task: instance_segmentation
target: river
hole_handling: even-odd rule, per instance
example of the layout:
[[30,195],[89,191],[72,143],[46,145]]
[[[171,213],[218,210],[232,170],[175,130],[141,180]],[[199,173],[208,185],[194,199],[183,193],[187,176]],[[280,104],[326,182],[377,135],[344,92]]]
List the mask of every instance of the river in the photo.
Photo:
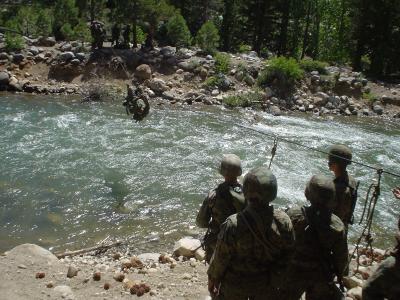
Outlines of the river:
[[[245,170],[269,162],[272,140],[257,133],[238,127],[234,123],[249,124],[248,120],[254,120],[254,111],[239,112],[216,107],[197,108],[188,107],[167,108],[157,107],[153,109],[149,118],[140,123],[134,123],[126,115],[122,106],[117,103],[82,103],[70,98],[47,96],[28,96],[1,94],[0,102],[0,252],[25,242],[35,243],[52,250],[75,249],[93,245],[107,237],[129,238],[134,248],[142,250],[167,250],[176,239],[185,235],[198,235],[199,231],[195,226],[195,218],[198,208],[207,192],[221,180],[216,168],[222,154],[231,152],[241,156]],[[299,115],[275,117],[258,112],[256,128],[311,146],[325,150],[333,143],[345,143],[354,150],[354,159],[373,165],[379,165],[389,171],[400,173],[400,124],[373,118],[334,118]],[[315,173],[330,175],[324,155],[306,150],[298,146],[281,142],[271,168],[278,179],[278,198],[275,202],[276,208],[305,204],[303,192],[306,181]],[[391,188],[400,184],[400,179],[385,175],[382,182],[382,193],[378,204],[373,227],[377,246],[388,247],[393,243],[393,235],[399,215],[400,203],[392,197]],[[376,174],[365,167],[351,165],[349,170],[360,182],[360,197],[364,198],[366,190]],[[357,224],[350,229],[350,238],[354,240],[362,228]],[[363,201],[359,200],[355,214],[356,221],[361,217]]]

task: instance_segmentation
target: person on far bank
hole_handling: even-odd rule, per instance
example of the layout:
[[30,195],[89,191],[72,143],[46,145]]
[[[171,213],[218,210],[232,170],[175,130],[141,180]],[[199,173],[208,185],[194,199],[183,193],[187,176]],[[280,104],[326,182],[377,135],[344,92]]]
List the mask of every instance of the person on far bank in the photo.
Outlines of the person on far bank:
[[209,263],[214,251],[217,242],[217,238],[220,228],[220,226],[229,216],[241,211],[246,207],[241,185],[238,181],[238,178],[242,173],[241,161],[239,157],[233,154],[227,154],[223,156],[220,166],[219,173],[224,177],[224,181],[215,188],[209,192],[208,196],[205,198],[197,215],[196,222],[198,227],[208,229],[204,238],[204,246],[206,254],[205,260]]
[[329,150],[328,164],[329,170],[333,172],[335,177],[334,181],[336,197],[335,200],[335,205],[333,213],[341,219],[345,226],[346,232],[347,233],[349,224],[353,224],[353,215],[357,199],[358,182],[351,176],[347,173],[347,166],[351,164],[352,157],[352,153],[351,149],[344,145],[335,144]]

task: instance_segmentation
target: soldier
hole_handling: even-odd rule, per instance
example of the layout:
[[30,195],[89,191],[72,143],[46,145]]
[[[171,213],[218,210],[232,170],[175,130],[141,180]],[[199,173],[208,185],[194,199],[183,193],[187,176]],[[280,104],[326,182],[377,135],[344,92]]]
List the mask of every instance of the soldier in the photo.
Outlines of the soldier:
[[335,274],[340,282],[348,261],[348,252],[344,224],[337,216],[332,213],[335,202],[335,190],[333,182],[324,176],[316,175],[311,178],[306,187],[305,192],[305,196],[312,206],[299,208],[289,209],[288,214],[292,222],[296,239],[295,244],[295,251],[288,269],[286,279],[286,283],[283,289],[281,298],[284,300],[298,300],[305,291],[307,300],[328,300],[345,299],[344,296],[334,283]]
[[126,25],[126,26],[123,33],[123,38],[124,42],[123,40],[124,46],[125,48],[129,48],[130,38],[131,31],[130,26],[131,25]]
[[147,96],[144,92],[141,86],[138,86],[133,92],[133,88],[129,85],[127,85],[127,95],[123,103],[126,109],[127,114],[133,114],[132,118],[137,122],[142,121],[149,113],[150,109],[150,105]]
[[223,176],[225,180],[209,193],[203,202],[196,219],[196,224],[201,228],[208,228],[207,232],[204,239],[206,255],[205,260],[209,263],[212,255],[214,251],[220,226],[229,216],[238,212],[244,209],[245,203],[242,191],[242,187],[237,179],[242,173],[241,162],[239,157],[233,154],[228,154],[223,156],[220,166],[219,172]]
[[120,32],[120,28],[118,24],[114,24],[114,26],[112,28],[112,38],[111,45],[117,47],[118,47],[119,43]]
[[[362,295],[362,300],[382,300],[386,299],[391,300],[396,300],[400,299],[400,288],[399,284],[400,280],[400,220],[399,218],[398,227],[398,231],[396,235],[397,244],[395,248],[391,253],[391,256],[383,261],[379,266],[375,272],[370,276],[363,286]],[[393,193],[396,198],[400,200],[400,189],[399,187],[395,189],[394,188]]]
[[328,164],[329,168],[334,174],[335,178],[334,180],[336,195],[336,204],[333,213],[341,219],[345,226],[347,235],[348,224],[353,224],[353,214],[357,199],[358,182],[351,176],[347,173],[347,166],[351,164],[352,154],[351,150],[347,146],[338,144],[331,147],[329,151],[329,160]]
[[276,299],[277,288],[282,280],[281,276],[293,246],[294,240],[292,225],[288,216],[283,212],[275,209],[270,204],[277,196],[277,180],[270,170],[264,167],[260,167],[252,170],[245,176],[243,186],[244,197],[249,204],[243,211],[229,217],[221,227],[215,252],[212,257],[208,271],[209,282],[208,287],[213,299],[225,300],[270,299]]
[[103,47],[103,43],[105,38],[106,33],[104,27],[104,23],[95,20],[91,22],[91,26],[90,26],[92,38],[93,39],[92,46],[92,50],[97,49],[95,48],[100,49]]

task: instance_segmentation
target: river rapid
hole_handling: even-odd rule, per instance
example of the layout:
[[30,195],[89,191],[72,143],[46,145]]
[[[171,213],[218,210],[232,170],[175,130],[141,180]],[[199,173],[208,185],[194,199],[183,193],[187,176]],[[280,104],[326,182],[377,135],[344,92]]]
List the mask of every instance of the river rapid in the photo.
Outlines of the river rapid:
[[[202,232],[194,226],[197,211],[207,192],[222,180],[217,171],[218,162],[223,153],[235,153],[242,158],[245,171],[260,165],[268,165],[273,141],[269,138],[236,126],[237,123],[251,126],[324,151],[333,143],[344,143],[353,149],[355,160],[381,167],[400,174],[400,124],[373,118],[335,118],[298,115],[275,117],[262,112],[226,110],[220,107],[155,107],[145,121],[138,123],[131,122],[120,103],[81,103],[75,99],[50,96],[28,96],[2,94],[0,101],[0,252],[22,243],[35,243],[55,251],[65,249],[76,249],[93,245],[107,237],[116,238],[129,238],[133,247],[143,251],[167,251],[174,241],[185,235],[199,236]],[[309,151],[298,146],[280,142],[272,167],[279,184],[276,208],[306,204],[303,193],[306,181],[316,172],[331,176],[328,170],[326,157],[322,154]],[[400,212],[400,202],[394,199],[390,190],[400,183],[400,179],[385,175],[382,182],[382,192],[375,215],[374,229],[376,245],[387,248],[392,245],[394,232]],[[366,190],[376,174],[372,170],[352,164],[348,170],[360,181],[359,200],[355,214],[356,221],[360,219]],[[361,226],[353,225],[349,237],[354,240],[360,232]]]

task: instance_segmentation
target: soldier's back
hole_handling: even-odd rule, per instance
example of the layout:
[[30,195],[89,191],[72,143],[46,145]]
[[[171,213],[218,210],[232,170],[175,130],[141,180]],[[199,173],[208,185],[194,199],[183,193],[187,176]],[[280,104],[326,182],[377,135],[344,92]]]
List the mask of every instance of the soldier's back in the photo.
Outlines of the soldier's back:
[[346,173],[346,175],[342,177],[334,179],[336,198],[336,205],[333,213],[341,219],[343,223],[347,226],[347,225],[351,220],[353,211],[353,200],[355,201],[354,197],[357,197],[356,193],[357,185],[357,181],[350,175]]

